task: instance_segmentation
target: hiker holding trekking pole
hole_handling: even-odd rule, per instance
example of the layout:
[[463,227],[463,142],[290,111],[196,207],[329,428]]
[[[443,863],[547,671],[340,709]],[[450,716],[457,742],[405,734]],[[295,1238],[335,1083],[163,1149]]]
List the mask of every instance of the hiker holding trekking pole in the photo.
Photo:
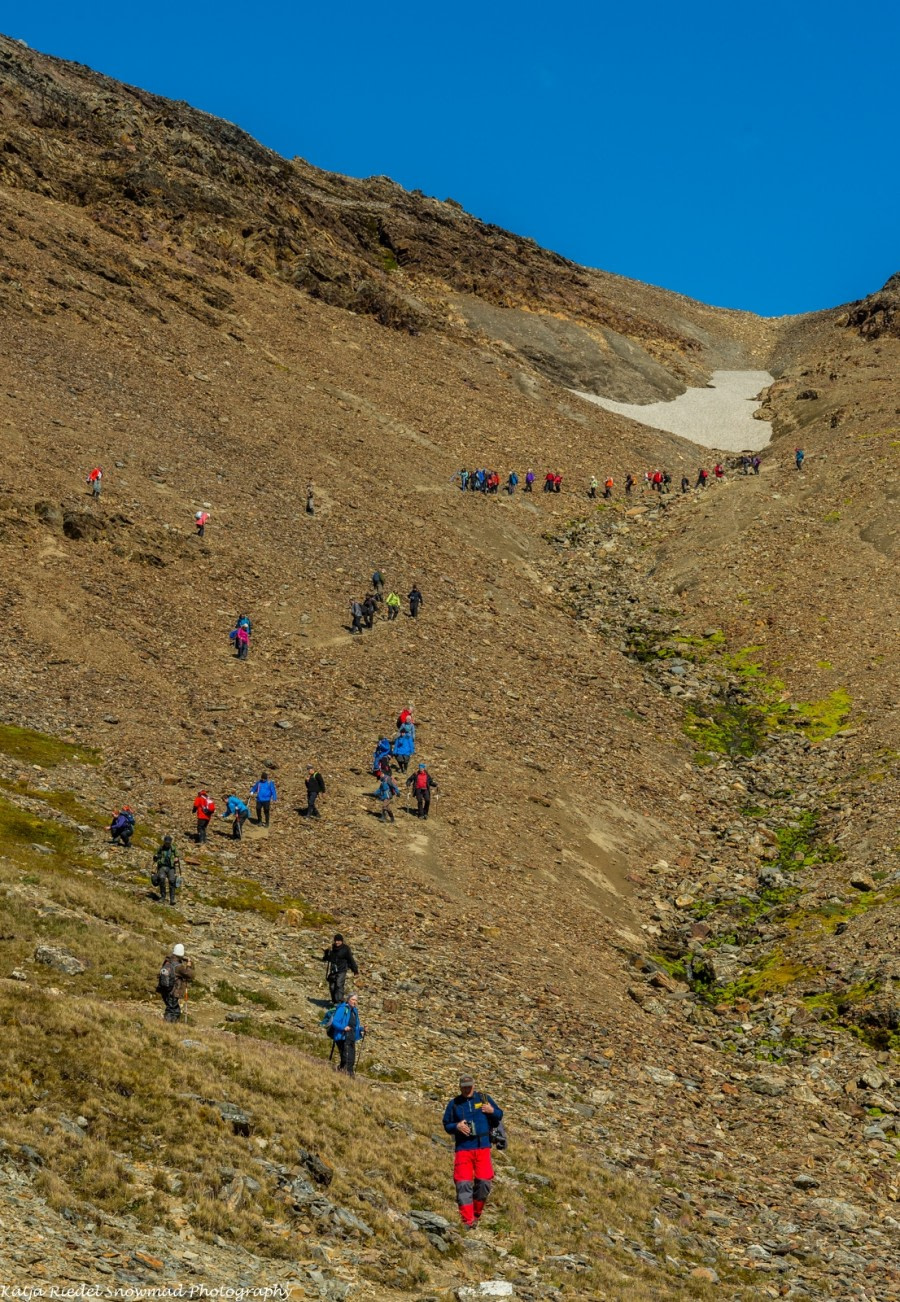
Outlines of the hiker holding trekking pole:
[[332,1004],[336,1005],[341,1003],[345,996],[345,985],[348,971],[358,976],[358,967],[349,945],[345,943],[343,936],[339,933],[334,936],[332,945],[323,952],[322,960],[328,964],[326,975]]
[[431,776],[424,763],[420,763],[415,773],[408,778],[405,785],[410,788],[415,796],[417,805],[416,816],[426,821],[429,813],[432,792],[437,790],[438,784]]

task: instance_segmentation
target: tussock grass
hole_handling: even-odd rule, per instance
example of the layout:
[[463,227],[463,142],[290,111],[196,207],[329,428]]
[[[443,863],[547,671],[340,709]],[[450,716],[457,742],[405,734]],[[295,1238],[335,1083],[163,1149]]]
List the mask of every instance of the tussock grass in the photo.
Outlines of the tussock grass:
[[20,762],[43,767],[52,767],[68,762],[76,762],[94,765],[100,762],[100,753],[96,749],[67,742],[55,737],[31,729],[3,723],[0,727],[0,752]]

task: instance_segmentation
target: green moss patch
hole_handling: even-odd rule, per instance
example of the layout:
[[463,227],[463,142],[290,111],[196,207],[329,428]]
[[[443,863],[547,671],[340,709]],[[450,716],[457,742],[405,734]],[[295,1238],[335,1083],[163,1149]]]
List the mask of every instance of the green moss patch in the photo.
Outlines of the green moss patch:
[[75,762],[94,765],[100,762],[100,752],[93,748],[66,742],[58,738],[30,729],[4,723],[0,728],[0,752],[20,762],[43,767],[51,767],[68,762]]

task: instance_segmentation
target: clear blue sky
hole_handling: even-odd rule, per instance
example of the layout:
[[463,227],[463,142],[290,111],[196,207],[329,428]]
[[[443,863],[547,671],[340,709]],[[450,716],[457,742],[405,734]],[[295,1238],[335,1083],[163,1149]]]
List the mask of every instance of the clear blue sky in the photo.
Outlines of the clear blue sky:
[[345,3],[195,3],[147,5],[10,0],[0,12],[2,30],[32,46],[232,120],[278,152],[359,177],[381,173],[440,198],[452,197],[477,216],[533,238],[570,258],[719,304],[773,315],[830,306],[866,295],[900,268],[900,161],[897,84],[900,61],[900,4],[895,0],[761,0],[757,3],[655,0],[628,4],[507,2],[456,5]]

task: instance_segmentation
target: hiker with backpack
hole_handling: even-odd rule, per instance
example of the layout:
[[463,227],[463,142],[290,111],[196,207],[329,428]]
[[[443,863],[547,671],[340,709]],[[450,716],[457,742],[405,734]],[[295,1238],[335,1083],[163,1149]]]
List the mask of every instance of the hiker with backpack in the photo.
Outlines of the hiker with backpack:
[[339,1003],[333,1013],[327,1015],[324,1023],[328,1036],[339,1049],[339,1064],[337,1070],[353,1077],[355,1073],[355,1064],[357,1052],[357,1042],[365,1036],[365,1028],[360,1021],[356,994]]
[[135,827],[135,817],[130,807],[126,805],[120,810],[115,811],[109,828],[112,844],[121,846],[126,849],[130,848],[131,840],[133,836]]
[[205,844],[207,840],[208,825],[215,812],[216,806],[214,801],[209,797],[205,788],[199,790],[198,794],[193,803],[193,811],[196,818],[196,844]]
[[185,997],[188,983],[194,978],[194,968],[192,960],[186,957],[183,943],[174,945],[171,955],[166,955],[158,975],[157,992],[162,998],[165,1006],[164,1021],[169,1022],[178,1022],[182,1017],[181,999]]
[[197,537],[202,539],[205,535],[205,528],[210,517],[208,512],[199,509],[194,516]]
[[506,1137],[502,1125],[503,1112],[489,1095],[476,1092],[472,1075],[464,1074],[459,1077],[459,1093],[447,1104],[443,1117],[443,1129],[453,1137],[455,1145],[453,1174],[460,1217],[465,1227],[472,1228],[478,1223],[490,1194],[494,1173],[491,1158],[492,1144],[502,1150],[506,1145]]
[[698,472],[698,475],[695,487],[706,489],[709,473],[705,468],[701,467]]
[[409,607],[409,611],[410,615],[413,619],[417,618],[419,609],[423,602],[423,595],[415,583],[408,595]]
[[168,904],[174,907],[176,888],[181,885],[180,869],[181,865],[171,835],[166,835],[154,855],[151,884],[159,888],[159,902],[166,903],[166,891],[168,886]]
[[277,793],[276,784],[269,777],[268,772],[264,771],[259,780],[251,787],[250,796],[255,799],[256,815],[256,824],[268,827],[270,823],[270,817],[271,805],[277,802]]
[[305,783],[307,799],[307,806],[303,815],[308,818],[317,818],[321,816],[315,805],[319,796],[325,793],[325,783],[321,774],[312,765],[308,765]]
[[392,591],[388,595],[385,601],[388,622],[396,619],[399,614],[401,607],[401,600],[398,594]]
[[239,615],[233,628],[229,634],[229,638],[234,644],[237,658],[244,660],[248,658],[250,639],[252,632],[252,622],[247,615]]
[[529,493],[533,493],[533,485],[535,481],[535,474],[530,467],[526,474],[524,492]]
[[86,482],[92,497],[99,498],[101,494],[101,488],[103,476],[103,472],[102,467],[98,466],[92,468],[87,477]]
[[391,806],[394,798],[400,794],[399,790],[389,772],[382,774],[380,782],[374,797],[381,802],[380,821],[394,823],[395,817]]
[[332,1004],[337,1005],[345,999],[345,985],[348,971],[358,976],[358,967],[350,947],[345,941],[343,935],[339,933],[334,936],[332,945],[323,952],[322,961],[327,962],[326,976]]
[[804,459],[805,459],[805,452],[802,448],[798,447],[795,450],[795,464],[798,472],[802,471]]
[[398,768],[401,773],[406,773],[410,759],[415,754],[415,729],[413,724],[408,721],[401,724],[392,746],[392,755],[396,759]]
[[371,593],[367,593],[361,605],[363,620],[363,626],[367,629],[372,629],[377,608],[377,603],[375,595]]
[[416,772],[407,779],[406,786],[411,787],[416,798],[417,808],[416,816],[427,821],[431,800],[431,792],[438,789],[438,784],[431,776],[424,763],[420,763]]
[[224,819],[232,819],[232,839],[242,840],[242,829],[249,816],[249,806],[234,794],[228,797],[222,817]]
[[626,477],[625,484],[625,490],[626,496],[631,496],[636,483],[636,480],[633,474],[629,472]]
[[506,485],[506,491],[510,496],[514,493],[519,481],[518,474],[514,471],[509,474]]
[[392,746],[390,739],[386,737],[381,737],[377,743],[373,756],[371,772],[375,775],[380,775],[384,760],[387,756],[388,762],[388,771],[390,771],[390,758]]
[[376,601],[381,601],[383,597],[384,585],[384,579],[380,570],[376,569],[372,576],[372,586]]

